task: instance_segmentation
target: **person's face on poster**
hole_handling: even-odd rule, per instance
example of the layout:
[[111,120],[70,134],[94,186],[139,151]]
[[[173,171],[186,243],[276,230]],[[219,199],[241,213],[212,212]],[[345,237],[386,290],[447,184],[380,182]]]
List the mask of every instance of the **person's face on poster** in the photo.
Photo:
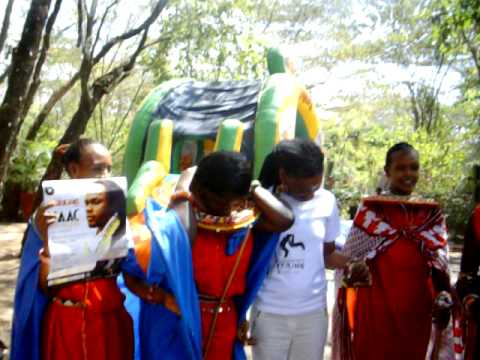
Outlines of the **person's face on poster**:
[[89,227],[98,227],[100,231],[108,221],[109,217],[107,194],[103,185],[97,184],[95,186],[95,190],[99,190],[94,192],[86,194],[85,198],[85,202],[87,218],[88,223]]

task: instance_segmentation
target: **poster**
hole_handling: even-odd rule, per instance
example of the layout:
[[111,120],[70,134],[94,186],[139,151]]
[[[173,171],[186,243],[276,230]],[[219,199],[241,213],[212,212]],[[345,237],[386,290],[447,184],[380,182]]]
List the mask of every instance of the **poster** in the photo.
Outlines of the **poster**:
[[42,184],[44,198],[44,202],[54,201],[55,205],[48,210],[56,214],[56,221],[48,227],[48,243],[51,260],[50,269],[47,280],[49,286],[80,280],[117,275],[119,268],[119,260],[127,255],[128,249],[128,236],[126,220],[126,196],[127,182],[125,177],[111,177],[113,178],[81,179],[45,181]]

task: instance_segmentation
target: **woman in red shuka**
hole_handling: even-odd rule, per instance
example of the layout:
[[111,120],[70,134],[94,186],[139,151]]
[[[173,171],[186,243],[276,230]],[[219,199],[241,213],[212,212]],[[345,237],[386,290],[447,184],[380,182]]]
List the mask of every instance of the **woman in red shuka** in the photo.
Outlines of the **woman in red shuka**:
[[[13,328],[12,343],[12,360],[66,360],[129,360],[133,358],[133,326],[132,321],[123,304],[124,298],[117,285],[115,267],[106,269],[104,273],[98,273],[98,278],[47,287],[47,277],[49,270],[49,257],[47,233],[48,226],[56,221],[56,215],[49,210],[55,203],[40,206],[30,227],[20,268],[19,281],[16,292],[16,304]],[[81,139],[69,146],[64,155],[65,168],[71,178],[99,178],[109,176],[112,164],[111,155],[104,146],[88,139]],[[30,348],[24,345],[28,343],[32,344]],[[35,295],[29,297],[28,293]]]
[[[202,344],[205,359],[229,359],[233,357],[233,346],[238,333],[237,312],[233,297],[244,294],[246,287],[246,279],[253,247],[253,240],[252,232],[248,231],[235,242],[231,237],[242,224],[241,216],[231,218],[234,213],[248,212],[253,204],[263,213],[255,225],[256,229],[275,231],[289,227],[292,221],[292,214],[281,202],[260,186],[250,188],[251,169],[244,156],[239,153],[226,153],[218,152],[210,155],[202,160],[194,176],[190,187],[194,200],[194,210],[197,221],[196,235],[193,241],[192,254],[195,281],[199,292],[202,323]],[[215,317],[216,307],[223,296],[226,299]],[[248,205],[250,195],[253,203]],[[241,256],[237,265],[237,256]],[[211,324],[216,317],[216,324]],[[233,278],[229,279],[233,272]]]
[[[410,144],[398,143],[387,152],[385,171],[389,181],[389,191],[381,195],[365,198],[355,217],[344,251],[350,256],[366,259],[371,273],[371,284],[346,284],[340,289],[334,321],[334,358],[344,360],[425,360],[430,339],[433,319],[435,332],[441,332],[448,324],[451,301],[446,255],[447,238],[443,215],[437,203],[421,199],[412,194],[419,176],[419,154]],[[438,352],[440,347],[437,341],[433,351]]]

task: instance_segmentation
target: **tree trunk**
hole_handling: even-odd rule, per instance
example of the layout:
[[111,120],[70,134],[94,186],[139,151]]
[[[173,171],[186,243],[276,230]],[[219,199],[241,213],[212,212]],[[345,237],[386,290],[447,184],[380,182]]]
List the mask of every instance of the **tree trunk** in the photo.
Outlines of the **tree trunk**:
[[20,207],[20,198],[21,188],[20,184],[7,181],[4,187],[5,191],[1,202],[1,207],[0,220],[7,222],[15,222],[20,221],[19,211]]
[[53,10],[51,14],[46,23],[44,36],[41,49],[39,53],[38,59],[35,66],[32,78],[24,103],[23,113],[22,118],[26,117],[33,103],[34,97],[41,83],[40,77],[42,68],[46,60],[47,56],[50,46],[50,39],[53,28],[54,25],[62,4],[62,0],[56,0]]
[[35,140],[39,130],[58,101],[60,101],[63,97],[76,83],[80,79],[80,74],[78,71],[68,82],[54,92],[38,114],[34,121],[32,125],[29,129],[27,134],[26,139],[31,141]]
[[[76,140],[84,133],[88,123],[97,105],[102,99],[104,95],[110,92],[122,81],[127,77],[134,66],[139,55],[144,49],[145,44],[150,26],[158,17],[166,4],[166,0],[159,0],[150,14],[147,18],[140,26],[112,39],[106,43],[97,55],[92,58],[91,39],[95,6],[96,2],[92,2],[90,14],[87,13],[87,23],[85,35],[82,61],[79,72],[79,76],[81,81],[81,95],[78,108],[58,145],[71,143]],[[108,52],[112,47],[122,41],[135,37],[140,34],[140,40],[135,50],[129,57],[127,61],[111,70],[107,73],[95,79],[90,86],[89,83],[94,67]],[[52,158],[41,181],[60,178],[63,170],[63,166],[59,153],[54,153]],[[41,186],[38,187],[35,207],[40,204],[42,197]]]
[[[59,142],[59,145],[71,143],[76,140],[84,133],[89,120],[97,104],[82,96],[79,106],[63,136]],[[58,154],[54,153],[52,158],[42,179],[42,180],[59,179],[62,173],[63,167],[61,159]]]
[[10,24],[10,19],[13,7],[13,4],[14,0],[8,0],[8,2],[5,9],[5,13],[0,34],[0,53],[1,53],[4,47],[7,38],[9,26]]
[[12,54],[12,66],[7,88],[0,110],[0,132],[2,135],[0,138],[0,184],[3,184],[8,165],[8,161],[14,150],[15,140],[23,121],[22,117],[25,97],[27,93],[34,68],[35,62],[42,37],[42,33],[47,19],[51,0],[32,0],[32,2],[25,23],[21,39],[18,45],[14,50]]

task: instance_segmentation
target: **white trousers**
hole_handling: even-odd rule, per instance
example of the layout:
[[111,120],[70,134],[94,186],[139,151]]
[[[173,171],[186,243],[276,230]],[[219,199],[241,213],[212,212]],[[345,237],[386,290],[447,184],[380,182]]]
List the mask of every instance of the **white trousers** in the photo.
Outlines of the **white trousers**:
[[251,315],[252,333],[252,337],[256,340],[256,344],[252,348],[253,360],[323,360],[325,346],[328,330],[328,314],[326,309],[300,315],[280,315],[262,312],[253,307]]

